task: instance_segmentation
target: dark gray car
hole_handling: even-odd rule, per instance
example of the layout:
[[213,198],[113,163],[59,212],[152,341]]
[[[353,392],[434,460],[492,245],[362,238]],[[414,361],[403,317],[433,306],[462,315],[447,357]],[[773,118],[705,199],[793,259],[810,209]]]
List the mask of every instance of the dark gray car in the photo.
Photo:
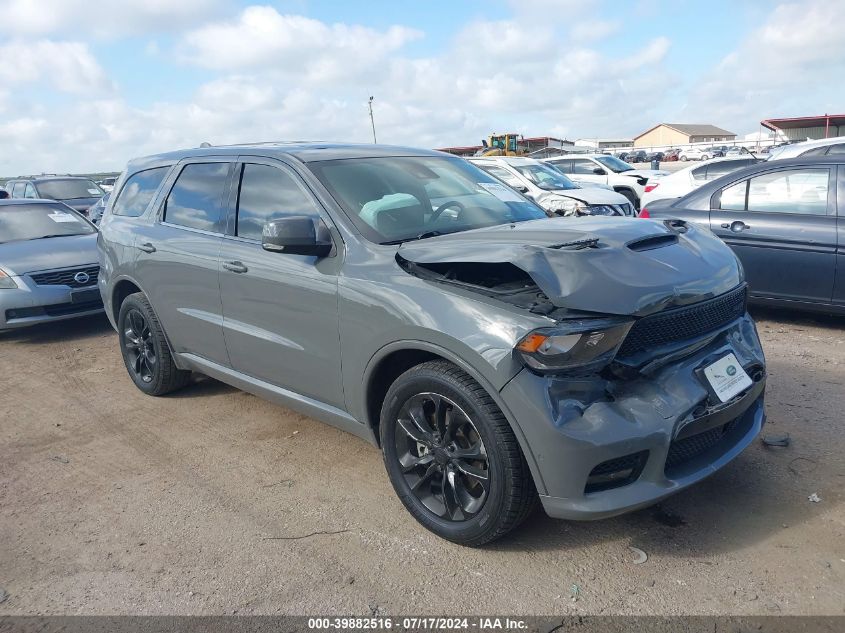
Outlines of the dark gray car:
[[765,361],[753,322],[746,312],[745,281],[734,254],[709,232],[681,222],[648,222],[632,218],[548,218],[544,211],[463,159],[436,152],[397,147],[318,144],[264,144],[187,150],[132,161],[118,182],[100,225],[101,289],[130,377],[143,392],[157,396],[187,385],[191,371],[201,372],[344,429],[381,447],[390,480],[408,511],[427,528],[450,540],[476,546],[501,536],[524,520],[538,496],[548,515],[571,519],[598,519],[648,505],[712,474],[749,446],[764,422]]
[[845,312],[845,184],[845,157],[830,156],[821,158],[807,157],[759,163],[705,184],[690,194],[673,201],[656,201],[648,204],[644,215],[651,218],[679,218],[709,228],[732,248],[742,263],[749,286],[751,299],[761,303],[839,313]]
[[63,202],[78,212],[86,214],[89,208],[97,202],[106,193],[98,185],[88,178],[76,176],[66,176],[44,175],[44,176],[14,179],[7,182],[7,187],[11,192],[13,198],[37,199],[47,199]]

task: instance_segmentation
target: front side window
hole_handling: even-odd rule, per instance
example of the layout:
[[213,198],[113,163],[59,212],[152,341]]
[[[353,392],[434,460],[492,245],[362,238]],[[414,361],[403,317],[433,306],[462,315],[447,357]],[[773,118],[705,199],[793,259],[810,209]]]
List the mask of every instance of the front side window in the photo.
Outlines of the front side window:
[[516,177],[505,169],[495,166],[486,164],[482,164],[478,166],[489,174],[502,181],[512,187],[522,187],[523,185]]
[[140,217],[146,210],[161,182],[167,174],[169,167],[161,167],[138,172],[127,179],[122,188],[112,208],[112,214],[117,216]]
[[764,174],[750,179],[748,195],[748,210],[755,211],[823,215],[827,213],[829,171],[825,169],[793,169]]
[[572,174],[581,175],[594,175],[597,165],[590,160],[582,159],[577,159],[572,161]]
[[212,163],[192,163],[185,166],[178,177],[165,202],[164,221],[171,224],[213,232],[222,232],[222,201],[230,164],[225,162],[216,162]]
[[256,164],[244,164],[241,171],[239,196],[238,201],[236,234],[242,238],[261,240],[264,225],[269,221],[289,216],[311,216],[319,220],[319,214],[315,203],[296,181],[286,172],[276,167]]
[[528,179],[541,189],[549,191],[556,190],[567,190],[579,188],[575,184],[559,171],[544,164],[529,164],[527,165],[517,165],[516,168],[524,177]]
[[828,169],[791,169],[763,174],[743,181],[723,190],[721,194],[721,208],[727,210],[746,210],[751,211],[817,215],[825,215],[827,211],[829,173]]
[[476,166],[462,159],[430,156],[394,157],[361,158],[311,162],[308,167],[328,190],[362,234],[373,242],[388,244],[503,224],[547,217],[544,211]]

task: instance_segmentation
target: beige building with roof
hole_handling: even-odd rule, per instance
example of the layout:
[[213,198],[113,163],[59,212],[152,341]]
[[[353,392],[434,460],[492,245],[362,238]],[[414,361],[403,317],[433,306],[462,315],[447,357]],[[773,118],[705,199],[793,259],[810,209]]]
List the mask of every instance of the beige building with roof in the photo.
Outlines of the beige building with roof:
[[661,123],[635,137],[634,142],[634,147],[646,147],[684,145],[702,142],[731,141],[736,140],[736,134],[713,125],[707,124],[685,124]]

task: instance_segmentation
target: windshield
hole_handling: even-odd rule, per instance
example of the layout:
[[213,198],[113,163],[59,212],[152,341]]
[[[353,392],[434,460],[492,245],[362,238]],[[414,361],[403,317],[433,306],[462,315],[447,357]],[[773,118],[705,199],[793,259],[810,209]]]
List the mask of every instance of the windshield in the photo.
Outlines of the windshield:
[[0,243],[24,240],[30,240],[48,237],[55,237],[90,234],[95,232],[91,225],[75,212],[63,205],[43,204],[18,204],[14,205],[0,206]]
[[36,186],[40,196],[44,198],[59,200],[67,200],[100,197],[104,196],[104,191],[91,180],[78,178],[72,179],[54,179],[38,182]]
[[514,165],[513,167],[538,187],[546,191],[575,189],[579,187],[557,169],[543,164],[528,164],[526,165]]
[[307,165],[342,207],[360,232],[370,241],[385,244],[509,223],[538,219],[547,217],[543,210],[477,167],[460,158],[422,157],[380,157],[313,162]]
[[612,171],[618,173],[632,170],[635,168],[627,163],[613,156],[598,156],[596,160]]

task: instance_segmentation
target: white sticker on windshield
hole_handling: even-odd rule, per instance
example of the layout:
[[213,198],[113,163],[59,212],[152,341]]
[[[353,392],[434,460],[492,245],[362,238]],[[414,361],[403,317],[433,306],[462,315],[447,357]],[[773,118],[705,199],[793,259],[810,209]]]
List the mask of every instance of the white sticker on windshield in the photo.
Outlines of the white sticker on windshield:
[[498,183],[479,183],[477,184],[489,193],[495,196],[503,202],[524,202],[526,201],[514,191],[505,185]]
[[55,222],[62,223],[79,222],[79,220],[71,214],[58,211],[54,213],[48,214],[48,217]]
[[88,193],[95,196],[101,195],[101,194],[100,190],[96,189],[88,189]]

